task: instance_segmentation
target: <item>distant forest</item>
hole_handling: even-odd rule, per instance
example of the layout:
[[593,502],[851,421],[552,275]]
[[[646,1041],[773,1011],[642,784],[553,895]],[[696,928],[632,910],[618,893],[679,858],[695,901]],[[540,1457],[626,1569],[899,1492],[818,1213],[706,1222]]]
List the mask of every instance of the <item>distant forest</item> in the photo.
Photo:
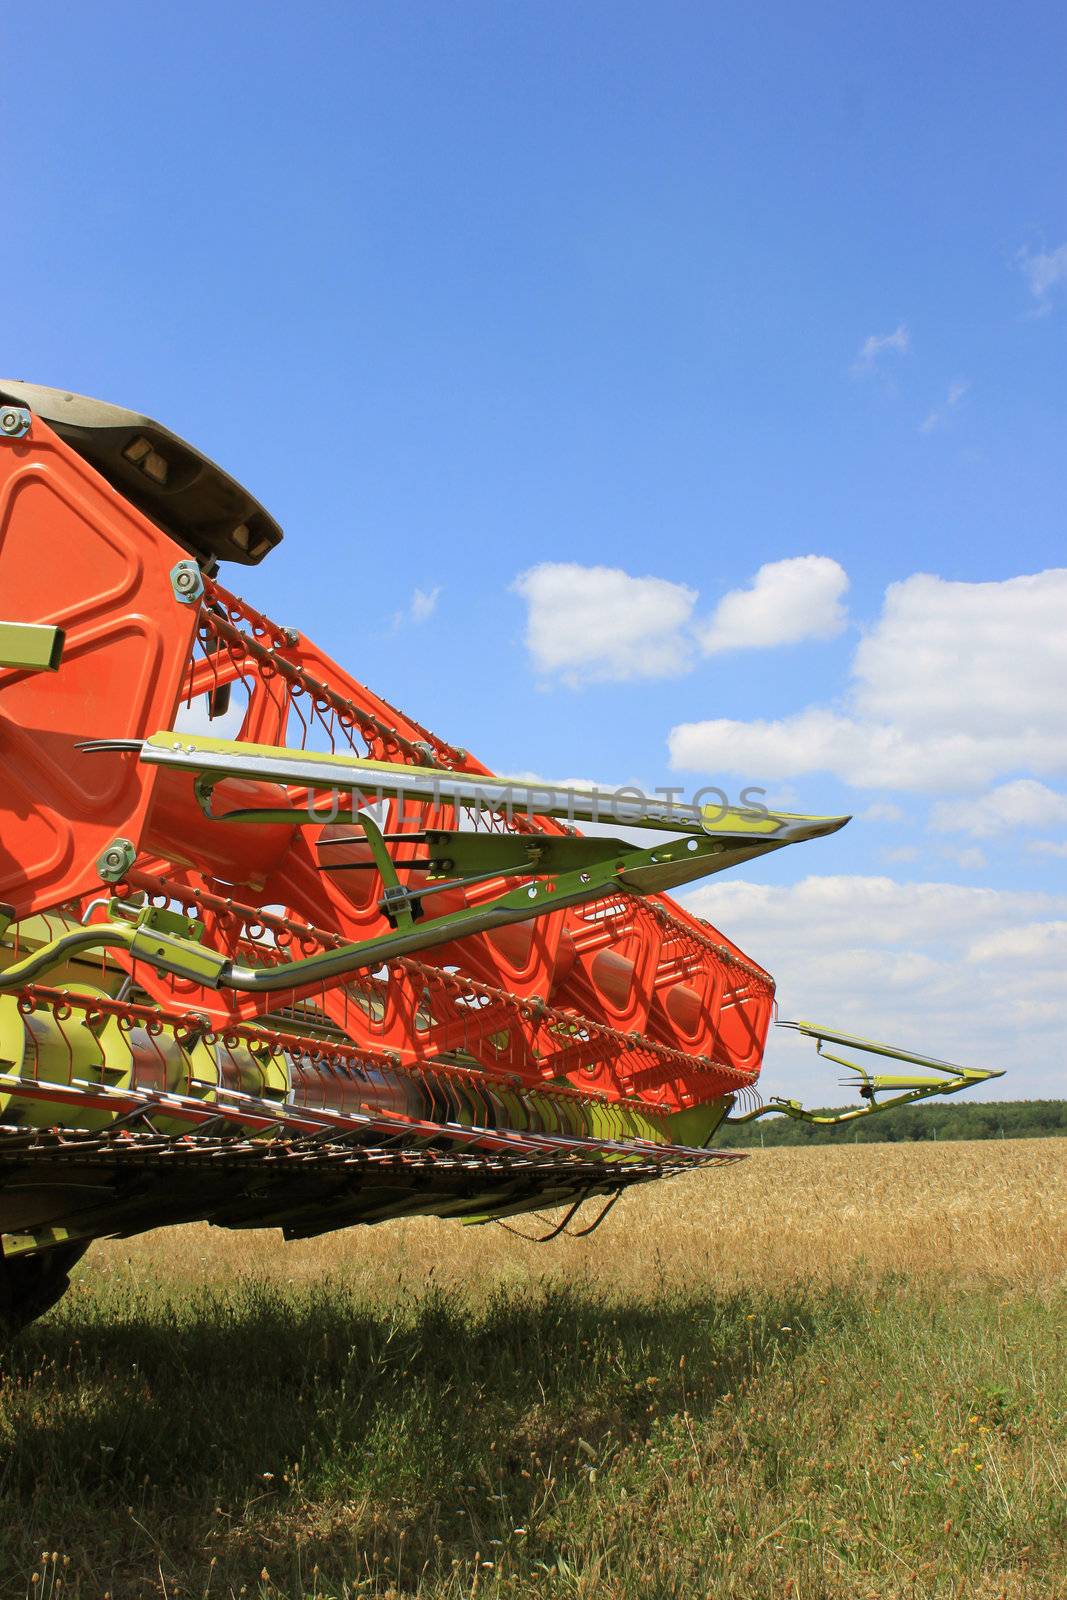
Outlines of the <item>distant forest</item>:
[[740,1148],[786,1145],[865,1142],[895,1142],[1067,1136],[1067,1100],[972,1102],[961,1100],[945,1105],[906,1105],[833,1128],[815,1126],[786,1117],[769,1115],[751,1123],[722,1128],[714,1141],[718,1146]]

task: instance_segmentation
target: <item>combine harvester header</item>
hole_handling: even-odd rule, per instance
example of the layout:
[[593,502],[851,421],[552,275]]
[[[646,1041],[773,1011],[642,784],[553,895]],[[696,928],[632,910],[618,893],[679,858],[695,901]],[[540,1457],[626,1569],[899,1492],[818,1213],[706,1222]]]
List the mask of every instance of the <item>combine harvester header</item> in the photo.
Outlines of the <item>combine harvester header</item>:
[[[13,1331],[54,1302],[91,1239],[199,1219],[231,1227],[280,1226],[289,1239],[401,1216],[432,1214],[482,1222],[599,1197],[609,1206],[631,1184],[742,1156],[711,1144],[721,1123],[774,1110],[809,1117],[794,1101],[761,1105],[754,1091],[775,1001],[771,976],[729,940],[670,899],[668,891],[772,851],[834,832],[847,820],[627,802],[621,837],[581,836],[576,823],[604,820],[605,795],[505,781],[368,690],[295,629],[272,622],[218,582],[219,562],[256,565],[283,537],[264,507],[199,452],[144,416],[62,391],[0,381],[0,726],[4,781],[0,896],[0,1323]],[[891,1090],[891,1103],[953,1091],[991,1076],[796,1023],[817,1041],[888,1055],[926,1070],[901,1078],[856,1071],[865,1115]]]

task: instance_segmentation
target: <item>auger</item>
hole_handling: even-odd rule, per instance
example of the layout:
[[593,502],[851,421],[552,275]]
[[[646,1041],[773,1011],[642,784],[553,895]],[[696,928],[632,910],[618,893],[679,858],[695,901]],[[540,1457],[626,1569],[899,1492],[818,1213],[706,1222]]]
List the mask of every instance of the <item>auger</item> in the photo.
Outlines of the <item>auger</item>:
[[[711,1143],[724,1120],[776,1110],[811,1116],[792,1100],[760,1104],[755,1089],[775,999],[772,977],[722,934],[670,899],[669,891],[772,851],[834,832],[848,820],[628,800],[624,816],[605,793],[505,781],[370,691],[296,630],[265,617],[219,582],[219,563],[258,564],[283,536],[270,514],[220,468],[154,421],[111,405],[39,386],[0,381],[0,610],[0,734],[5,792],[0,878],[0,1316],[11,1331],[52,1305],[91,1240],[197,1219],[229,1227],[277,1226],[291,1239],[358,1223],[429,1213],[479,1223],[599,1196],[610,1205],[627,1186],[741,1156]],[[927,1075],[884,1079],[856,1067],[866,1115],[886,1088],[907,1099],[954,1091],[990,1076],[801,1024],[813,1039],[905,1059]]]

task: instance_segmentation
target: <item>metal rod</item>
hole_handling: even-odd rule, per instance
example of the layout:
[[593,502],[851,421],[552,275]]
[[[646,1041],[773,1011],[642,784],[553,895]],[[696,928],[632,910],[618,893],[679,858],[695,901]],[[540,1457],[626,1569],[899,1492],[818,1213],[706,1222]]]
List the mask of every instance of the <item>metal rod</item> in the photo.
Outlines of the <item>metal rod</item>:
[[[415,843],[425,842],[429,835],[423,830],[410,832],[384,832],[380,835],[384,841],[388,843],[410,842]],[[323,848],[354,844],[366,844],[366,835],[362,833],[358,835],[350,835],[317,840],[317,848]]]

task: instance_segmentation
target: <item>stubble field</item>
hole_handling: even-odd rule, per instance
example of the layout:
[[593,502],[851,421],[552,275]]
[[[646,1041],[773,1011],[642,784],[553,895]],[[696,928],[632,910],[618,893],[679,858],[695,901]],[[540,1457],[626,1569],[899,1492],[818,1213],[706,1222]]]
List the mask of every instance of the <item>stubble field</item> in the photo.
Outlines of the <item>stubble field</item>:
[[770,1149],[733,1168],[665,1182],[625,1197],[593,1238],[539,1247],[504,1232],[417,1219],[286,1246],[276,1236],[188,1228],[92,1248],[65,1302],[0,1356],[0,1596],[53,1600],[150,1595],[488,1600],[505,1596],[847,1600],[870,1596],[1067,1596],[1067,1140]]

